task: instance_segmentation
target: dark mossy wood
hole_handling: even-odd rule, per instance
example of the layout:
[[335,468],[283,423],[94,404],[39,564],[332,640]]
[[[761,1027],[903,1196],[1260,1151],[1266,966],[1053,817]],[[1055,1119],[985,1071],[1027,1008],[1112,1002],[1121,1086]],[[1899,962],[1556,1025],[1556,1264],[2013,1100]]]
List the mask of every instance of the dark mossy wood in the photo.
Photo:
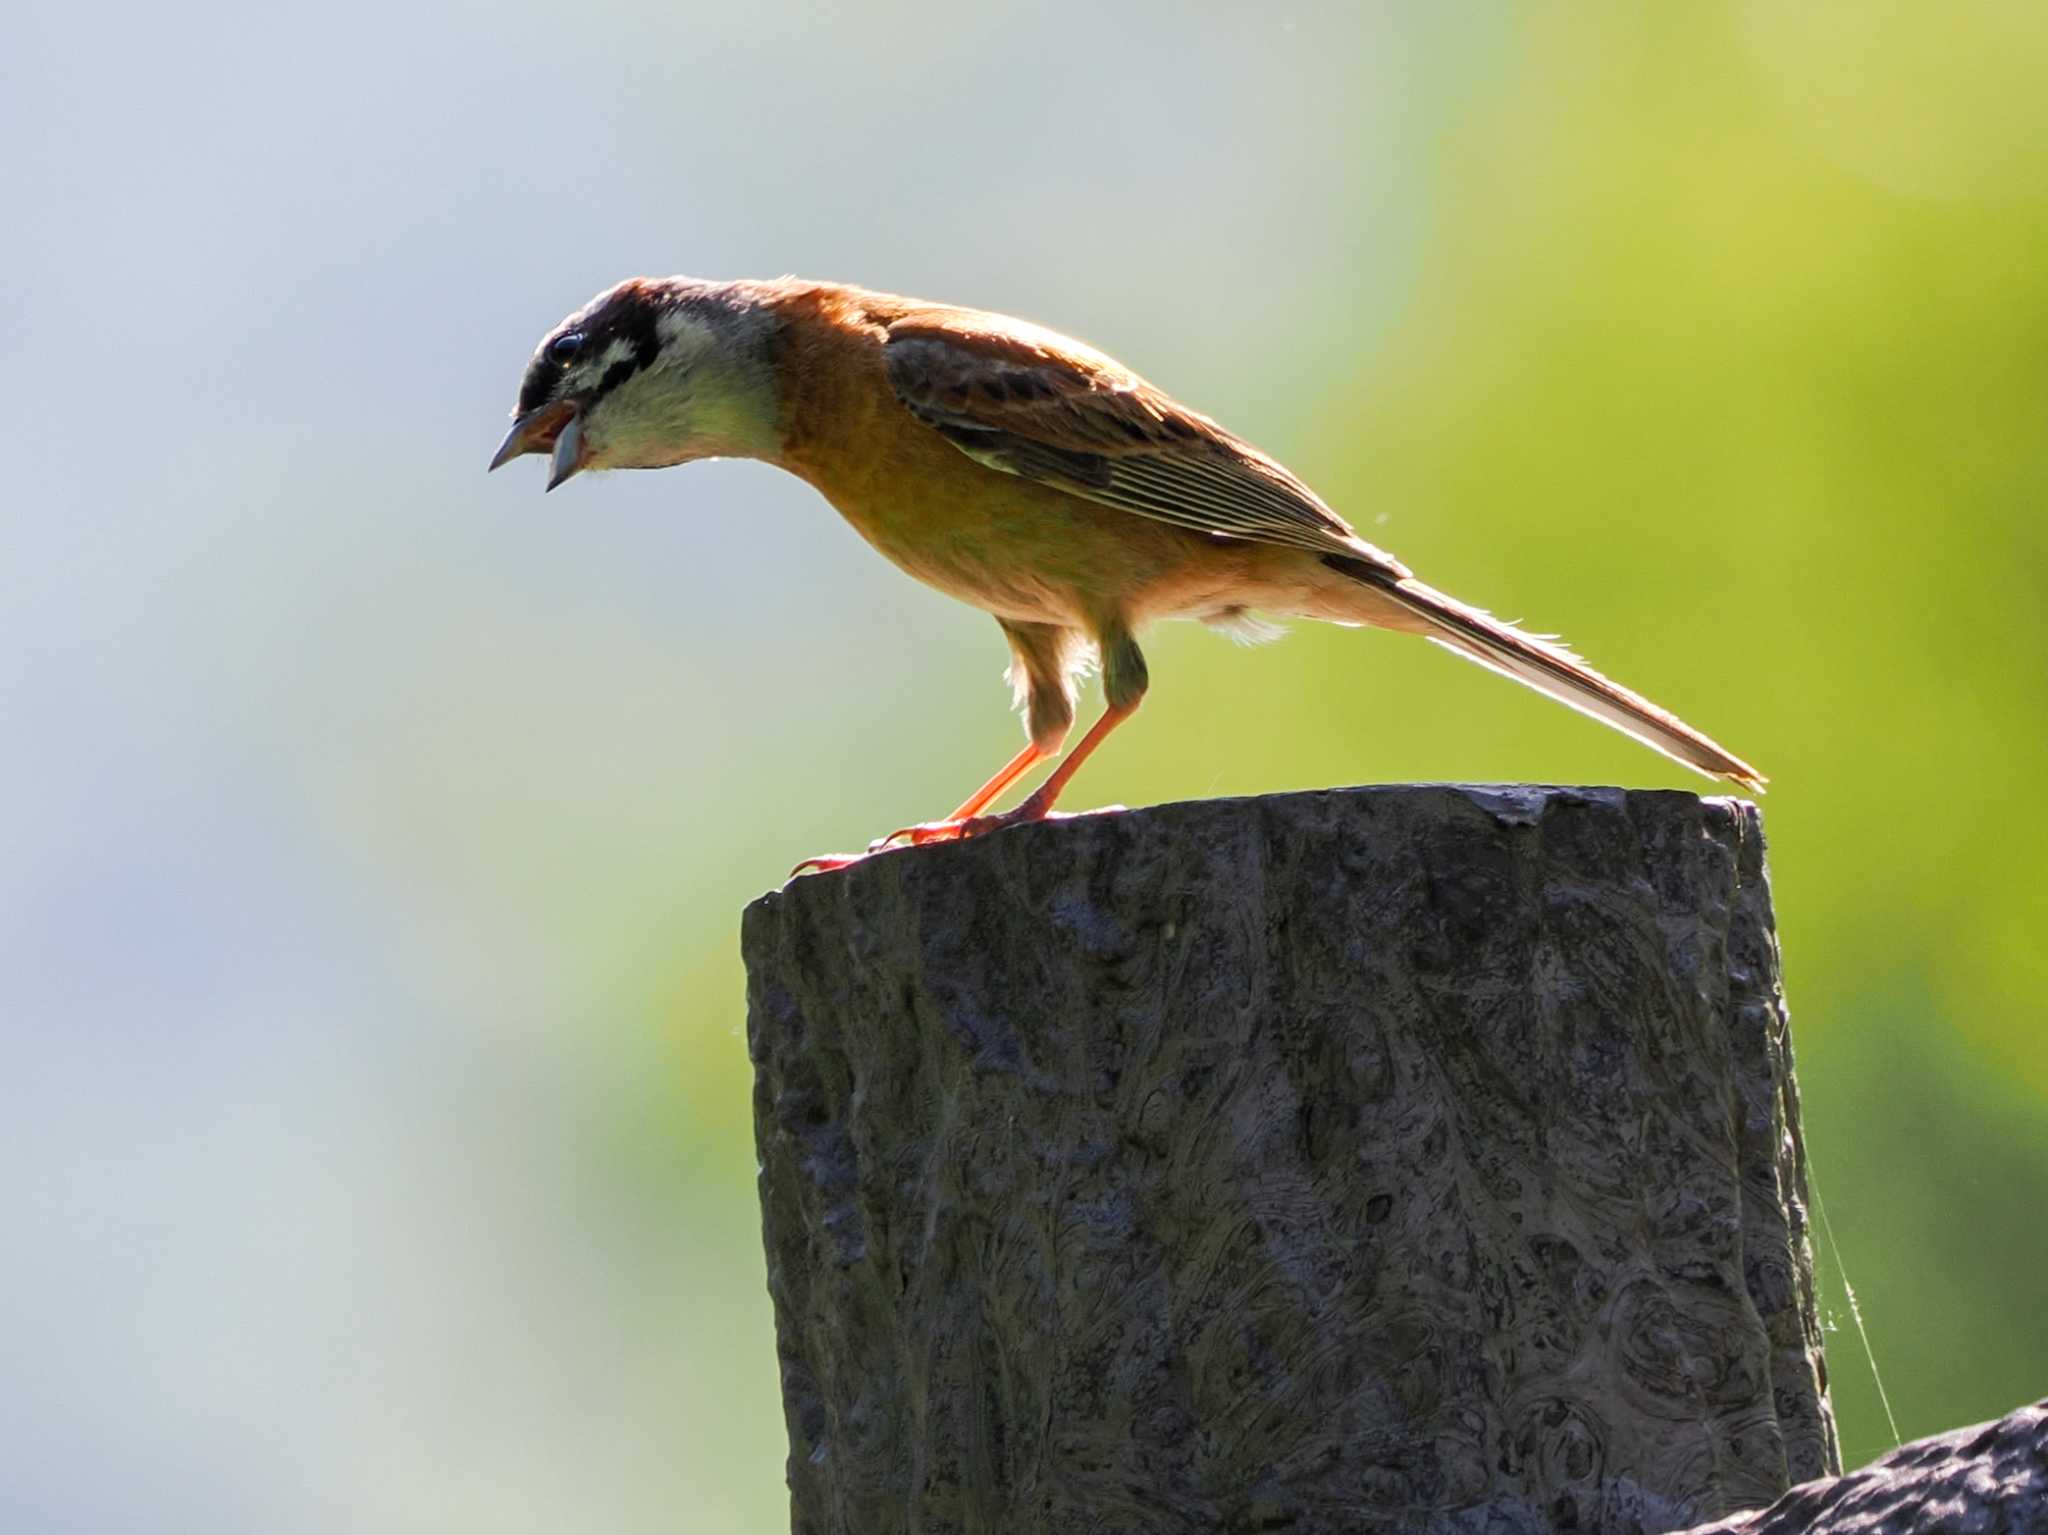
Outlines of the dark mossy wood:
[[1669,1530],[1771,1502],[1794,1483],[1838,1470],[1806,1241],[1804,1159],[1759,819],[1752,805],[1676,792],[1413,785],[1187,803],[1024,827],[800,879],[748,908],[744,934],[765,1239],[791,1448],[788,1476],[799,1535],[1002,1532]]
[[1765,1508],[1688,1531],[1685,1535],[2048,1535],[2048,1400],[2018,1409],[2001,1419],[1909,1443],[1854,1473],[1803,1484]]

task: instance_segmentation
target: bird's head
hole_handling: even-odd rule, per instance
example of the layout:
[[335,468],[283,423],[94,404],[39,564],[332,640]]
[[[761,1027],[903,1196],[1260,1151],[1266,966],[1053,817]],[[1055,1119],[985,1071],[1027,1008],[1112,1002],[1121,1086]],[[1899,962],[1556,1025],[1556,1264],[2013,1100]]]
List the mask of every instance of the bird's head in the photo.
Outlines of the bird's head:
[[550,490],[584,469],[657,468],[711,456],[771,457],[781,443],[780,403],[773,369],[777,316],[749,286],[675,278],[630,278],[596,297],[545,335],[526,367],[510,431],[490,463],[491,470],[525,453],[551,455]]

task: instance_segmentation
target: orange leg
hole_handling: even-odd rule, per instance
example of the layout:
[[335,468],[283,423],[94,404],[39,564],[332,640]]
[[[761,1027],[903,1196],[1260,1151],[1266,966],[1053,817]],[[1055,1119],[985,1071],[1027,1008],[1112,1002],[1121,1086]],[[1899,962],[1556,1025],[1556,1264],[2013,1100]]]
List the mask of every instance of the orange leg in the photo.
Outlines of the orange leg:
[[[1137,710],[1135,701],[1121,708],[1109,707],[1042,785],[1011,811],[995,815],[977,814],[1043,757],[1033,746],[1025,747],[946,821],[906,828],[871,845],[869,853],[880,851],[900,837],[915,846],[974,837],[1002,828],[1047,819],[1064,787],[1111,732]],[[865,854],[833,854],[807,859],[792,871],[792,877],[810,870],[830,871],[861,861]]]
[[[1050,754],[1039,750],[1035,744],[1027,743],[1020,751],[982,785],[942,822],[930,824],[949,828],[977,816],[1035,765]],[[845,867],[860,860],[865,854],[829,854],[807,859],[792,871],[792,876],[814,869],[825,871]],[[870,846],[869,852],[879,851],[900,838],[913,839],[922,827],[903,828]]]
[[1068,782],[1111,732],[1137,709],[1134,701],[1121,708],[1109,707],[1076,746],[1066,755],[1045,782],[1014,809],[998,815],[984,816],[966,811],[944,822],[906,830],[912,846],[981,835],[1008,826],[1046,819]]
[[925,833],[924,841],[950,840],[957,825],[977,816],[1033,766],[1051,754],[1039,750],[1035,744],[1028,743],[1011,760],[943,820],[902,828],[870,844],[869,852],[879,851],[902,841],[909,845],[918,845],[918,833]]
[[977,816],[1024,774],[1050,753],[1041,752],[1035,744],[1027,743],[1015,756],[945,819],[949,821],[961,821]]
[[1064,788],[1091,754],[1096,750],[1115,728],[1135,713],[1136,705],[1131,704],[1121,708],[1108,707],[1095,724],[1038,789],[1008,817],[989,818],[1003,820],[1011,818],[1020,821],[1044,819]]

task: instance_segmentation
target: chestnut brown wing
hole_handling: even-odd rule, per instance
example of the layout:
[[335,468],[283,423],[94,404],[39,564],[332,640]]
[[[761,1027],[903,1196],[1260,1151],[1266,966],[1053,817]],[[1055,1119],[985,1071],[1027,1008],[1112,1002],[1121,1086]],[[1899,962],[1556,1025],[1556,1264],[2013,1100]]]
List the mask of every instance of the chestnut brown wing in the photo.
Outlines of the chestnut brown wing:
[[890,325],[883,355],[890,383],[906,408],[976,461],[1093,501],[1215,537],[1281,544],[1374,564],[1391,580],[1408,576],[1398,562],[1360,539],[1347,523],[1282,466],[1092,348],[1024,322],[973,310],[929,309],[911,312]]

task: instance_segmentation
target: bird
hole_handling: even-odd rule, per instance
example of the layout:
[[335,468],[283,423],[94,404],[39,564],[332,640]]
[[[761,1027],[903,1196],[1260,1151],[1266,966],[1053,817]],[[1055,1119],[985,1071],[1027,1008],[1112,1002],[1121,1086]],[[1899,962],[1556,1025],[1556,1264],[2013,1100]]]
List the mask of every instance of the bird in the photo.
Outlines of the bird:
[[[879,838],[867,851],[953,841],[1047,818],[1080,766],[1138,709],[1150,682],[1138,634],[1158,619],[1193,619],[1249,640],[1274,634],[1270,618],[1302,618],[1416,634],[1614,727],[1700,773],[1761,792],[1764,775],[1671,713],[1597,672],[1556,639],[1528,632],[1422,582],[1392,554],[1368,542],[1290,469],[1092,346],[1023,319],[848,285],[794,278],[719,280],[631,277],[607,289],[545,333],[525,367],[509,431],[489,463],[492,471],[525,454],[548,458],[547,491],[586,471],[666,467],[723,456],[764,460],[811,484],[873,548],[908,574],[995,617],[1011,653],[1006,676],[1025,723],[1026,744],[948,815]],[[1084,677],[1099,667],[1104,711],[1063,758]],[[1057,759],[1048,777],[1011,811],[989,809],[1038,764]],[[843,867],[866,854],[832,854],[805,861],[795,872]]]

